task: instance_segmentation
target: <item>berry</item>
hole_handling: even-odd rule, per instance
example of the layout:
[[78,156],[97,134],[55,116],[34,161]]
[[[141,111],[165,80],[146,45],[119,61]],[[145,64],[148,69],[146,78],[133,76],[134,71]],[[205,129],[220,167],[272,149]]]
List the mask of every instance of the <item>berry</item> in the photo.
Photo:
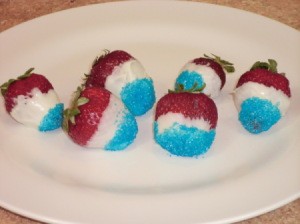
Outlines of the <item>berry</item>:
[[[210,148],[214,140],[218,117],[217,107],[212,99],[202,93],[194,93],[195,88],[190,92],[179,87],[177,87],[175,91],[172,91],[162,97],[157,103],[154,124],[154,136],[155,140],[160,146],[168,151],[172,154],[179,156],[191,157],[203,154]],[[201,88],[196,91],[202,91]]]
[[36,128],[40,131],[48,131],[56,129],[61,126],[63,117],[63,104],[59,100],[57,95],[48,79],[43,75],[32,73],[33,67],[16,79],[11,79],[2,85],[1,86],[1,92],[4,98],[6,111],[19,123]]
[[155,92],[152,79],[147,74],[140,62],[124,51],[118,50],[111,52],[107,51],[95,60],[93,64],[90,72],[86,77],[85,87],[100,87],[105,88],[122,100],[122,101],[133,115],[138,116],[142,115],[152,108],[155,101]]
[[291,91],[289,85],[289,81],[284,74],[277,71],[277,63],[274,59],[269,59],[268,62],[256,62],[249,71],[245,72],[238,80],[234,93],[234,101],[239,113],[239,120],[244,128],[251,133],[256,134],[267,131],[281,119],[286,113],[289,107],[290,103]]
[[82,146],[89,148],[101,148],[113,151],[125,149],[129,145],[132,143],[136,136],[138,130],[136,121],[133,115],[128,110],[121,101],[107,90],[103,88],[95,87],[88,87],[84,89],[78,88],[71,107],[64,112],[64,129],[73,141]]
[[213,55],[215,57],[210,57],[204,54],[204,57],[197,58],[192,60],[185,64],[176,80],[175,86],[179,84],[184,86],[185,89],[189,89],[195,85],[201,86],[205,84],[206,86],[204,90],[205,94],[213,98],[217,97],[220,93],[220,90],[224,87],[226,80],[226,76],[224,70],[228,72],[234,72],[233,64],[227,61],[221,59],[219,56]]

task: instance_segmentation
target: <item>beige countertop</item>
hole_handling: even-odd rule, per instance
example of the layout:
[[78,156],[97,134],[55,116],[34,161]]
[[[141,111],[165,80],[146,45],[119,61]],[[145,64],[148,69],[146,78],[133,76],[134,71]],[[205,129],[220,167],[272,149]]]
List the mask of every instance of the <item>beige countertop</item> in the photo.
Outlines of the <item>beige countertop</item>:
[[[1,32],[23,22],[43,15],[70,8],[96,3],[111,2],[104,0],[29,0],[0,0],[0,30]],[[197,0],[197,2],[204,2],[228,6],[253,12],[273,19],[281,22],[298,30],[300,30],[300,0],[286,0],[284,1],[274,0]],[[300,223],[300,199],[299,199],[280,208],[260,216],[240,222],[238,224],[296,224]],[[4,209],[0,207],[0,224],[35,224],[41,223],[18,215]]]

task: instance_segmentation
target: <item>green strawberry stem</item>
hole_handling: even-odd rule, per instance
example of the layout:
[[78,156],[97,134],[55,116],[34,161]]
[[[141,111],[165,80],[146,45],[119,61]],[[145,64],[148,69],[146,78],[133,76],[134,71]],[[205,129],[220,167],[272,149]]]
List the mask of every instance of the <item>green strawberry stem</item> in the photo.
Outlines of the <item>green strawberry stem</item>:
[[232,65],[234,64],[225,60],[221,59],[222,58],[216,55],[212,54],[213,57],[207,56],[209,55],[204,54],[204,57],[215,61],[216,62],[221,65],[224,70],[229,73],[233,73],[235,70],[234,66]]
[[189,89],[185,89],[183,84],[176,84],[175,89],[176,90],[168,90],[169,93],[181,93],[185,92],[192,93],[201,93],[205,87],[206,86],[205,82],[201,87],[198,87],[198,83],[196,81],[193,86]]
[[273,59],[268,59],[268,62],[264,62],[258,61],[254,63],[250,70],[254,70],[259,68],[261,69],[265,69],[271,71],[271,72],[280,74],[284,76],[285,76],[285,73],[278,73],[277,66],[277,62]]
[[22,75],[17,78],[19,80],[29,77],[32,73],[32,72],[34,69],[35,68],[31,68],[29,69]]
[[27,70],[24,74],[17,77],[17,79],[9,79],[7,82],[3,83],[0,87],[2,96],[3,94],[3,97],[6,93],[10,85],[14,82],[18,80],[24,79],[28,77],[33,73],[31,72],[35,69],[33,68],[31,68]]
[[76,88],[78,89],[74,92],[73,100],[70,108],[64,110],[64,118],[62,126],[63,130],[65,130],[67,133],[69,129],[69,120],[72,124],[76,124],[75,119],[75,118],[79,113],[80,115],[80,111],[78,107],[83,105],[89,102],[89,99],[85,97],[80,97],[81,93],[83,89],[81,85],[80,87]]

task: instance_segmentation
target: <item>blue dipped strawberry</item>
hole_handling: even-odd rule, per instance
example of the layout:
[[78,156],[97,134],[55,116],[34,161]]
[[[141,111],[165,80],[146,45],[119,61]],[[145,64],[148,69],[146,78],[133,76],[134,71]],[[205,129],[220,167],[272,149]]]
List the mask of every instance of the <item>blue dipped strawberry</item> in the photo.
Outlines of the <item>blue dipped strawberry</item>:
[[239,79],[233,94],[235,104],[239,113],[239,120],[245,129],[251,133],[256,134],[267,131],[281,119],[286,113],[290,104],[291,92],[288,80],[283,73],[279,73],[277,70],[277,63],[274,59],[269,59],[268,62],[256,62],[251,69],[242,75]]
[[141,63],[125,51],[117,50],[111,52],[107,51],[95,60],[93,64],[90,72],[87,76],[85,87],[101,87],[108,90],[122,100],[122,101],[133,115],[139,116],[144,114],[153,107],[155,100],[155,93],[152,79],[147,74]]
[[106,89],[97,87],[88,87],[84,89],[79,87],[75,95],[72,105],[64,111],[64,129],[73,141],[81,146],[89,148],[100,148],[111,151],[122,150],[124,149],[133,142],[136,136],[138,129],[136,121],[134,117],[119,99]]
[[190,61],[185,64],[181,70],[176,80],[175,86],[179,84],[184,86],[185,89],[189,89],[196,84],[199,86],[205,85],[206,86],[202,93],[204,93],[212,98],[217,97],[220,93],[221,89],[225,86],[226,78],[225,71],[229,73],[234,72],[233,64],[220,58],[219,56],[214,55],[211,57],[204,55],[204,57],[197,58]]
[[183,86],[178,85],[175,91],[171,91],[162,97],[157,103],[156,108],[154,126],[154,139],[160,146],[172,154],[185,157],[194,157],[205,153],[211,146],[215,138],[218,115],[217,108],[213,100],[203,93],[195,93],[195,90],[200,92],[202,88],[198,89],[194,87],[189,90],[184,90]]
[[41,132],[53,130],[61,127],[63,116],[64,105],[60,102],[56,93],[54,90],[52,85],[46,77],[40,74],[32,73],[33,68],[31,68],[22,75],[15,79],[11,79],[1,85],[1,92],[4,98],[6,111],[18,122],[31,127],[37,128]]

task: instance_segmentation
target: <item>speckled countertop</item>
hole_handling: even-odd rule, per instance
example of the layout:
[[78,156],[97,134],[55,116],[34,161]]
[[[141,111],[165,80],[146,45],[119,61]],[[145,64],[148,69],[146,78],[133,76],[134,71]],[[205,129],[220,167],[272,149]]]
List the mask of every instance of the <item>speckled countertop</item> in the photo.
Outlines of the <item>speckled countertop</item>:
[[[25,0],[0,0],[0,30],[1,32],[23,22],[43,15],[70,8],[96,3],[111,2],[104,0]],[[253,12],[273,19],[285,24],[298,30],[300,30],[300,0],[286,0],[284,1],[276,0],[197,0],[197,2],[204,2],[228,6]],[[260,216],[240,222],[238,224],[296,224],[300,223],[300,199],[299,199],[285,206]],[[41,222],[38,222],[18,215],[4,209],[0,208],[0,224],[37,224]]]

